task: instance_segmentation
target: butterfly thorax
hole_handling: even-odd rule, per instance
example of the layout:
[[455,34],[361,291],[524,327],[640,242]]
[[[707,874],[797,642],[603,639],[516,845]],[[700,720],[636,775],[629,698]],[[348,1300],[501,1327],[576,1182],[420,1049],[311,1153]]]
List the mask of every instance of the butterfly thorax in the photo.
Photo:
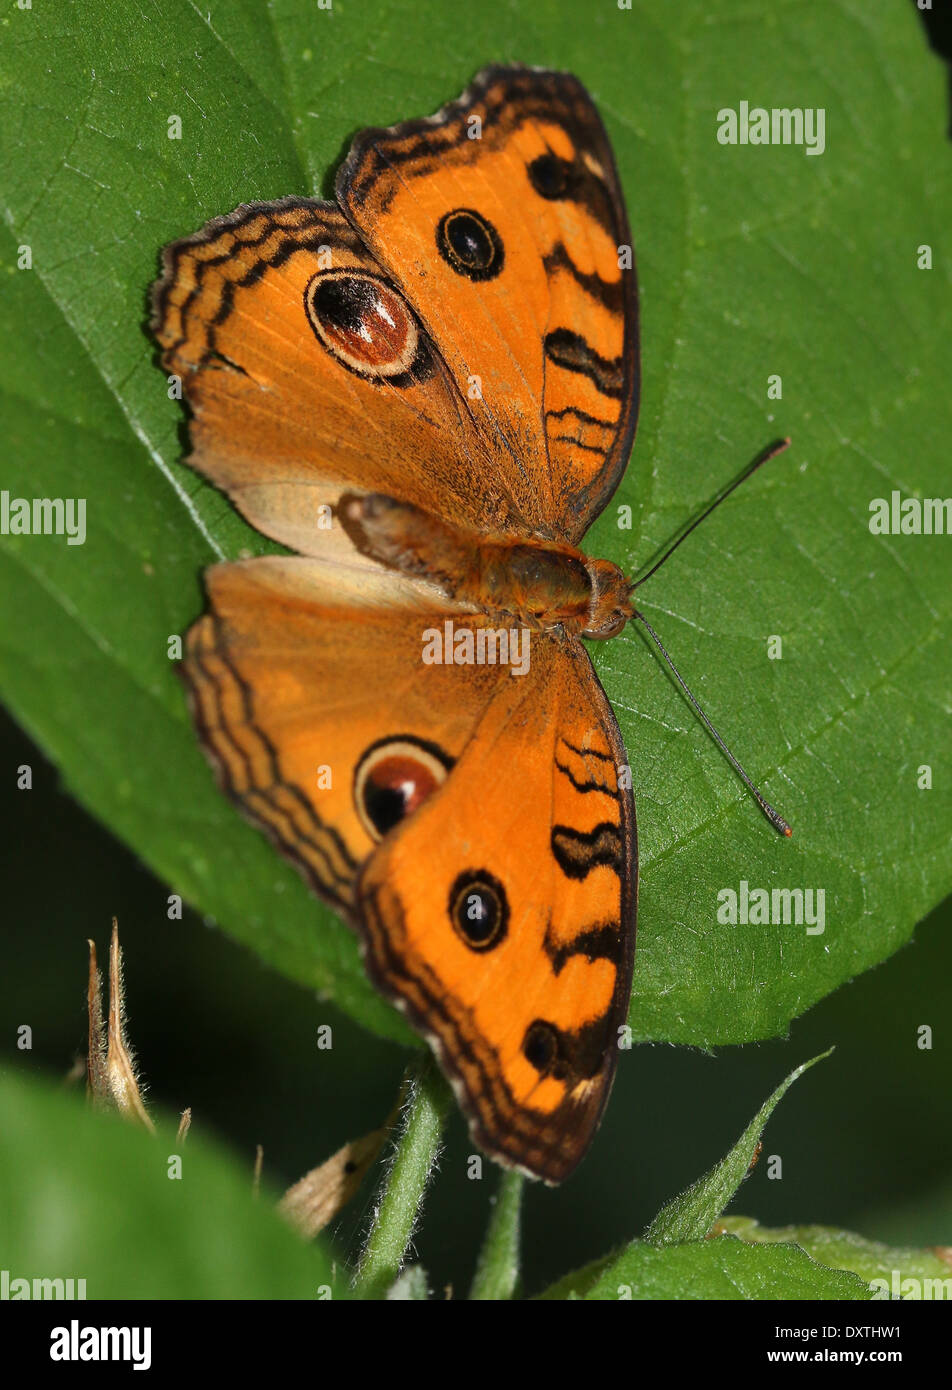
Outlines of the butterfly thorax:
[[559,627],[573,635],[604,639],[617,634],[633,614],[629,583],[614,562],[591,559],[571,544],[539,538],[483,537],[461,531],[420,508],[382,494],[344,494],[338,506],[338,517],[359,552],[397,571],[435,583],[451,598],[481,612],[542,630]]

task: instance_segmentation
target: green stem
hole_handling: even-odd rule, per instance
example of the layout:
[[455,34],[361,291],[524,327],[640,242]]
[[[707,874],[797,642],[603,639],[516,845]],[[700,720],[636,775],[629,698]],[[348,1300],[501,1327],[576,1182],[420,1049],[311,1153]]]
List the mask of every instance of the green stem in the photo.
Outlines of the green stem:
[[404,1107],[405,1119],[354,1284],[355,1293],[362,1299],[383,1299],[398,1275],[415,1226],[425,1189],[437,1155],[442,1126],[452,1095],[428,1052],[421,1060],[409,1083],[409,1093]]
[[521,1173],[513,1171],[503,1171],[477,1267],[470,1295],[470,1300],[483,1301],[512,1299],[519,1273],[520,1210],[524,1179]]

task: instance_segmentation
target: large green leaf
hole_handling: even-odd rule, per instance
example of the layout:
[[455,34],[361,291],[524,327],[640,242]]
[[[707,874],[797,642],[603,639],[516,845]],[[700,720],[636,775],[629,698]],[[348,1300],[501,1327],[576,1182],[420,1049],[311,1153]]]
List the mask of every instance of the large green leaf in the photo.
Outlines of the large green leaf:
[[303,1241],[273,1210],[274,1195],[254,1200],[250,1156],[243,1172],[234,1158],[194,1130],[184,1144],[168,1117],[161,1118],[157,1135],[149,1135],[113,1114],[92,1113],[82,1102],[45,1082],[17,1076],[8,1070],[0,1074],[0,1262],[12,1278],[85,1279],[88,1299],[169,1298],[347,1298],[346,1283],[334,1283],[331,1261],[319,1245]]
[[[637,244],[642,292],[645,389],[639,440],[618,500],[633,507],[634,529],[619,529],[614,502],[592,531],[591,548],[634,570],[769,439],[789,431],[795,445],[724,507],[641,592],[646,609],[719,728],[796,829],[791,842],[772,833],[635,631],[595,653],[629,750],[640,815],[641,922],[632,1016],[633,1035],[709,1044],[768,1036],[845,979],[889,955],[952,885],[948,775],[940,776],[951,693],[942,629],[952,603],[947,538],[870,535],[868,501],[892,491],[942,496],[950,404],[941,364],[949,333],[948,258],[919,271],[916,247],[939,244],[951,218],[943,78],[909,7],[849,0],[809,8],[788,2],[750,10],[727,1],[568,10],[563,4],[453,6],[338,0],[331,11],[294,0],[167,1],[146,11],[110,0],[6,10],[0,59],[3,296],[0,371],[6,449],[3,485],[15,494],[87,498],[88,541],[3,537],[0,567],[11,612],[0,649],[0,691],[58,763],[72,792],[138,851],[169,884],[291,976],[329,992],[372,1028],[406,1037],[403,1025],[366,985],[353,939],[220,798],[196,748],[165,646],[200,611],[199,571],[216,557],[265,547],[182,463],[182,424],[142,326],[159,246],[247,199],[320,192],[354,129],[433,111],[488,61],[514,59],[576,70],[598,100],[617,151]],[[717,111],[741,102],[826,109],[826,152],[718,144]],[[717,892],[740,884],[824,889],[827,929],[718,925]],[[936,765],[936,789],[918,790],[916,769]],[[767,660],[767,636],[783,637],[783,660]],[[767,400],[767,377],[783,377],[783,400]],[[182,117],[182,140],[168,139],[169,116]],[[16,269],[21,246],[31,248],[32,269]]]

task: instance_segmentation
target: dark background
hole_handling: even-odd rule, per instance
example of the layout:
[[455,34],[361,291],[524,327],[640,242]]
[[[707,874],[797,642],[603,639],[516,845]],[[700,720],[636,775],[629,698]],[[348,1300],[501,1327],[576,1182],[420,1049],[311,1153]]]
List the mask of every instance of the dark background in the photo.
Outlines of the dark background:
[[[191,1105],[195,1130],[215,1133],[252,1163],[256,1144],[264,1146],[266,1180],[280,1190],[347,1140],[376,1127],[390,1111],[409,1053],[367,1035],[337,1010],[262,966],[252,954],[187,910],[181,923],[166,920],[167,888],[64,793],[58,774],[16,725],[0,711],[5,920],[0,973],[0,1060],[13,1066],[61,1076],[85,1053],[86,937],[94,936],[105,961],[111,918],[119,916],[125,959],[129,1024],[151,1103],[176,1111]],[[792,1067],[835,1043],[837,1051],[793,1087],[767,1128],[763,1157],[732,1208],[771,1225],[820,1221],[898,1244],[952,1244],[952,1082],[948,1038],[952,1023],[952,898],[918,927],[914,941],[882,966],[842,988],[793,1024],[789,1038],[706,1054],[684,1047],[642,1046],[624,1055],[609,1110],[592,1152],[573,1179],[557,1192],[532,1184],[526,1188],[524,1266],[528,1293],[642,1230],[661,1204],[722,1157],[771,1090]],[[466,1179],[469,1138],[455,1109],[442,1162],[427,1201],[416,1250],[436,1286],[468,1287],[497,1172],[488,1162],[482,1183]],[[333,1229],[339,1251],[353,1250],[370,1217],[376,1171]],[[952,53],[952,14],[946,0],[935,0],[935,9],[921,13],[933,46],[947,61]],[[16,792],[14,771],[23,762],[34,768],[33,792]],[[33,1052],[16,1051],[15,1028],[24,1021],[33,1027]],[[317,1027],[333,1025],[333,1051],[317,1051]],[[917,1048],[917,1028],[933,1027],[933,1050]],[[782,1180],[769,1180],[767,1156],[782,1156]]]

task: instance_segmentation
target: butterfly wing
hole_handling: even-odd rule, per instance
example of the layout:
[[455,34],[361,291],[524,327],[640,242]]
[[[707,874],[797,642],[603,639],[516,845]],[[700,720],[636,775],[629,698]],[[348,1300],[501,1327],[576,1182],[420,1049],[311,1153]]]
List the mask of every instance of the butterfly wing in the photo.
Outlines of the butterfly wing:
[[179,379],[192,416],[190,463],[229,495],[248,520],[262,532],[305,554],[326,555],[331,545],[327,512],[344,488],[384,492],[462,521],[475,531],[489,525],[504,531],[514,513],[502,466],[472,426],[468,404],[412,310],[335,204],[291,198],[243,206],[164,250],[163,276],[154,286],[152,328],[162,348],[162,365]]
[[540,637],[533,642],[530,674],[499,684],[447,780],[419,810],[382,843],[363,869],[358,882],[359,909],[370,975],[430,1041],[462,1104],[477,1143],[501,1162],[555,1183],[567,1177],[586,1152],[608,1099],[629,1001],[635,936],[637,857],[634,803],[620,770],[626,761],[619,730],[584,648],[574,640]]
[[492,67],[481,73],[462,96],[431,117],[357,135],[336,183],[337,199],[371,251],[411,303],[470,405],[476,432],[503,463],[516,509],[533,531],[577,542],[608,500],[627,464],[636,424],[639,386],[636,283],[625,207],[611,148],[597,111],[582,84],[571,75],[518,67]]
[[635,928],[636,856],[633,801],[617,776],[625,757],[616,723],[581,643],[534,634],[528,671],[518,678],[507,665],[421,665],[421,641],[449,619],[477,629],[488,620],[453,609],[429,586],[296,557],[268,557],[214,567],[208,573],[209,611],[190,630],[183,667],[200,735],[225,791],[361,934],[370,975],[433,1045],[471,1120],[475,1139],[493,1156],[551,1181],[562,1181],[586,1150],[608,1097],[628,1002]]
[[182,667],[199,735],[224,790],[249,819],[261,827],[323,897],[346,913],[353,912],[355,877],[379,838],[355,797],[355,778],[366,757],[388,740],[410,745],[435,780],[443,776],[472,732],[473,712],[505,673],[498,667],[471,670],[463,693],[458,669],[421,666],[422,637],[452,611],[445,597],[422,582],[316,559],[271,556],[215,566],[206,572],[208,611],[189,630]]
[[243,206],[166,249],[162,275],[153,292],[153,330],[192,410],[192,465],[223,489],[255,527],[303,553],[327,553],[321,513],[346,488],[383,492],[428,508],[467,530],[552,536],[577,542],[611,495],[626,465],[635,427],[638,394],[637,301],[634,269],[618,265],[632,247],[609,141],[592,102],[577,78],[521,68],[491,68],[435,117],[357,136],[337,182],[341,207],[297,198]]

